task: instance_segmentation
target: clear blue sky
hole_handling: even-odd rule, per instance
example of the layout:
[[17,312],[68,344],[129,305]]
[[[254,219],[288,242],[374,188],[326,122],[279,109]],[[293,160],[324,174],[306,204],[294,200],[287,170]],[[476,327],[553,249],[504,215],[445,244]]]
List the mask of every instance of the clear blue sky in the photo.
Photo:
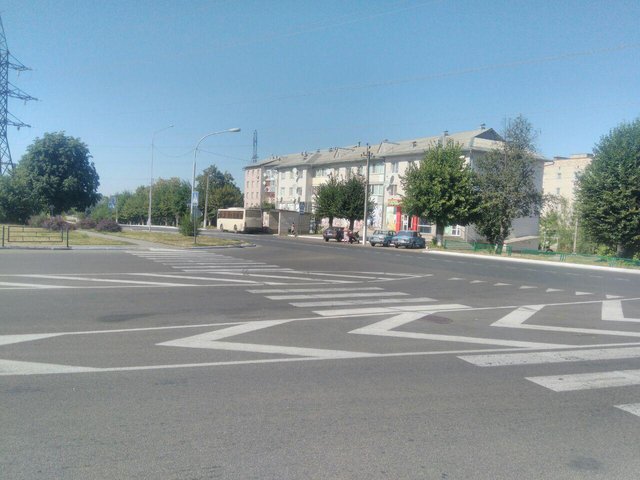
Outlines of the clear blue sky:
[[253,130],[259,131],[258,157],[383,140],[402,140],[476,128],[482,123],[501,131],[505,119],[523,113],[539,132],[538,149],[548,157],[591,151],[598,139],[619,123],[640,116],[640,0],[581,1],[309,0],[108,1],[86,0],[4,0],[0,10],[10,52],[33,71],[10,75],[12,83],[40,100],[35,102],[10,101],[10,111],[33,128],[8,131],[14,163],[18,162],[28,145],[46,132],[63,131],[87,143],[100,176],[100,192],[108,195],[149,183],[152,133],[172,123],[175,127],[156,135],[154,177],[179,177],[190,180],[194,145],[209,132],[240,126],[243,132],[212,137],[204,141],[198,154],[198,171],[212,163],[232,173],[242,189],[243,170],[252,156]]

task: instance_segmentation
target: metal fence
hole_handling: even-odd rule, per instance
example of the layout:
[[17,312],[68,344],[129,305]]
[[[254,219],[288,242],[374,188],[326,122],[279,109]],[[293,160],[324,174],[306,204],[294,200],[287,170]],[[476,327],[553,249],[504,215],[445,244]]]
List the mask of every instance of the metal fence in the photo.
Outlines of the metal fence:
[[66,243],[67,248],[69,245],[69,229],[56,231],[40,228],[17,226],[2,226],[2,237],[1,246],[4,247],[8,244],[33,243]]

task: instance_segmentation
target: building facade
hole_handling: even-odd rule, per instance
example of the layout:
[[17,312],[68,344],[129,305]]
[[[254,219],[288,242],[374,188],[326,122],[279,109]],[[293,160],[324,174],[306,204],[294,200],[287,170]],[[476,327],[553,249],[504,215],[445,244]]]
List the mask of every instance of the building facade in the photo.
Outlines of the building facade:
[[[402,210],[402,190],[401,178],[410,164],[420,162],[429,148],[438,143],[453,141],[460,145],[466,160],[472,167],[479,157],[500,146],[502,139],[493,129],[482,126],[476,130],[450,134],[446,131],[442,135],[401,141],[385,140],[375,145],[354,145],[273,157],[245,167],[245,207],[256,207],[267,203],[283,210],[299,210],[301,205],[308,212],[314,212],[314,198],[319,186],[327,182],[330,176],[346,179],[353,175],[364,175],[367,162],[369,159],[369,197],[374,205],[368,228],[378,228],[396,230],[416,230],[428,237],[435,234],[435,226],[418,217],[406,215]],[[516,219],[513,237],[537,237],[539,217]],[[445,234],[469,241],[476,239],[477,235],[473,228],[453,225],[446,228]],[[544,159],[540,158],[536,184],[541,191]],[[357,223],[356,230],[362,226]]]
[[578,177],[593,160],[593,154],[583,153],[581,154],[576,154],[566,157],[556,156],[551,162],[547,162],[544,167],[543,184],[543,190],[545,195],[553,195],[566,199],[568,210],[572,212],[575,201],[575,194]]

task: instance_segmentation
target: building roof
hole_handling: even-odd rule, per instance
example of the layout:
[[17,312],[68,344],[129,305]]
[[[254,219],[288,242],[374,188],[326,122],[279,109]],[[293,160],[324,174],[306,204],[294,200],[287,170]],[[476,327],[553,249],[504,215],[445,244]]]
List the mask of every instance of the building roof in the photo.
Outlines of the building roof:
[[[393,142],[388,140],[370,146],[372,159],[379,159],[422,154],[432,146],[447,139],[455,142],[461,145],[463,151],[488,151],[497,147],[503,141],[499,134],[493,129],[480,128],[475,130],[452,133],[445,132],[440,135]],[[367,145],[359,145],[336,147],[308,152],[303,152],[273,157],[245,167],[245,169],[256,168],[290,168],[302,166],[318,166],[360,161],[365,161],[367,153]]]

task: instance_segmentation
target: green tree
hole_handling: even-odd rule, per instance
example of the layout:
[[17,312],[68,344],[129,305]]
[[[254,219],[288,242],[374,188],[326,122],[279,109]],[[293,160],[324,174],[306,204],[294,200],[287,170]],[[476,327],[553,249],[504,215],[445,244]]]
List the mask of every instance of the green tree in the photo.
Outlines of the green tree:
[[135,224],[144,224],[148,214],[148,186],[139,186],[134,193],[126,192],[118,196],[119,219],[120,223],[125,222]]
[[445,227],[452,224],[466,225],[476,217],[477,213],[478,200],[474,185],[474,177],[470,167],[466,164],[460,145],[450,140],[445,145],[437,144],[428,149],[419,165],[410,164],[405,174],[401,179],[405,193],[402,199],[403,210],[410,215],[416,215],[436,224],[436,237],[438,245],[442,244]]
[[196,179],[196,189],[199,193],[199,208],[204,210],[206,199],[207,178],[209,190],[208,193],[209,202],[207,206],[208,212],[208,223],[214,223],[217,216],[217,210],[220,208],[241,207],[244,203],[241,190],[237,186],[233,176],[228,172],[220,172],[215,165],[210,165]]
[[536,137],[530,122],[521,115],[507,123],[503,136],[503,141],[499,147],[478,158],[475,163],[476,183],[480,198],[480,213],[475,223],[478,230],[490,243],[501,245],[511,232],[514,219],[538,214],[542,203],[542,195],[536,185],[536,179],[539,161],[537,157],[534,142]]
[[578,181],[577,197],[582,225],[594,240],[615,250],[617,256],[630,257],[636,252],[640,252],[640,118],[630,123],[622,123],[601,139],[594,149],[594,158]]
[[72,208],[83,210],[95,204],[99,199],[97,191],[99,184],[99,178],[94,165],[90,160],[91,156],[88,147],[77,138],[67,136],[62,132],[55,133],[45,133],[42,139],[38,138],[28,147],[27,151],[16,168],[16,182],[24,181],[40,211],[48,211],[52,206],[54,214],[63,212]]
[[[339,183],[339,188],[342,192],[340,196],[340,204],[337,216],[349,220],[349,229],[353,230],[355,220],[363,220],[365,201],[365,179],[361,176],[353,176]],[[367,218],[373,210],[373,202],[369,201],[368,207]]]
[[189,212],[189,205],[191,191],[191,187],[189,182],[174,177],[169,179],[158,179],[154,186],[153,204],[152,212],[153,222],[157,224],[172,225],[178,225],[180,219]]
[[340,210],[342,202],[342,196],[344,192],[341,187],[341,183],[336,176],[331,175],[326,183],[320,185],[314,196],[315,210],[315,214],[317,218],[329,218],[329,225],[332,226],[334,218],[341,216]]
[[24,224],[34,214],[38,213],[43,210],[40,203],[29,187],[23,172],[17,172],[14,170],[10,175],[4,176],[0,176],[0,221],[8,222],[12,222]]

